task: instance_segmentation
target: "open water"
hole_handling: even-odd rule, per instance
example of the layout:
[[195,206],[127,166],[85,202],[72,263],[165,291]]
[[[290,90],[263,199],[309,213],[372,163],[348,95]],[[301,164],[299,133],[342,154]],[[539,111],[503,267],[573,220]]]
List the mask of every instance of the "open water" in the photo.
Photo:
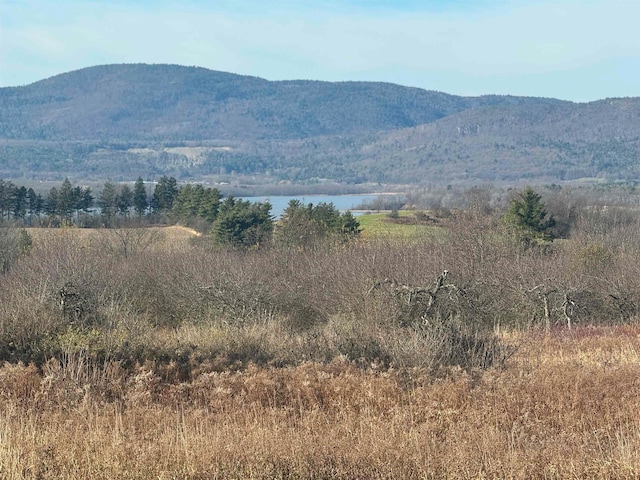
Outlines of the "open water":
[[[305,205],[311,203],[316,206],[319,203],[332,203],[339,211],[343,212],[347,210],[352,210],[365,201],[373,201],[380,195],[374,194],[355,194],[353,195],[308,195],[286,196],[264,196],[240,197],[244,200],[248,200],[252,202],[262,202],[269,201],[272,206],[271,214],[276,218],[279,218],[288,205],[291,199],[297,199]],[[361,212],[353,212],[354,216]]]

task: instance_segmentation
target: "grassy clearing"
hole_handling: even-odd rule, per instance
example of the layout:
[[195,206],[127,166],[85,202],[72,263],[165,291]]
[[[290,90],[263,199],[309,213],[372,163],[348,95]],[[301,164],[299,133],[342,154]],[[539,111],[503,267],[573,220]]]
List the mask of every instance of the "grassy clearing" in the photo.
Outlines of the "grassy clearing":
[[[378,238],[412,239],[417,240],[427,237],[440,237],[444,234],[443,229],[435,225],[425,225],[417,222],[401,223],[395,222],[389,217],[389,213],[368,213],[358,217],[362,232],[363,237],[367,239]],[[411,211],[398,211],[399,218],[410,219],[415,219],[415,213]]]
[[249,368],[240,372],[203,373],[189,382],[168,385],[144,365],[129,377],[114,363],[94,371],[76,357],[64,364],[48,363],[41,372],[31,366],[9,365],[0,368],[1,418],[0,470],[4,479],[67,478],[81,479],[206,478],[369,478],[373,479],[452,478],[637,478],[640,474],[640,327],[628,327],[595,328],[541,335],[534,332],[516,336],[521,347],[504,368],[487,370],[482,376],[454,369],[436,381],[426,372],[415,370],[410,375],[393,370],[359,369],[340,359],[325,365],[309,363],[287,368]]
[[154,248],[160,249],[172,246],[185,246],[193,238],[201,236],[199,232],[187,227],[175,225],[176,226],[165,226],[138,228],[101,229],[79,228],[29,228],[25,229],[36,243],[50,242],[66,238],[73,242],[86,242],[87,246],[98,244],[106,240],[120,236],[127,236],[133,238],[145,237],[152,240]]

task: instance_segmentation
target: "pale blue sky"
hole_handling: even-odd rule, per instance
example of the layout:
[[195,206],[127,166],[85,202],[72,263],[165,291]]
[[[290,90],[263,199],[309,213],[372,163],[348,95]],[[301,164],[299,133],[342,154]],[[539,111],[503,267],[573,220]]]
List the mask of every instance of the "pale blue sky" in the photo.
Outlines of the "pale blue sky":
[[640,96],[640,37],[637,24],[640,17],[640,2],[634,0],[405,0],[394,1],[372,0],[319,1],[303,0],[266,1],[250,0],[137,0],[0,0],[0,86],[22,85],[71,70],[105,63],[170,63],[197,66],[277,80],[294,79],[385,81],[461,95],[502,94],[541,96],[583,101],[622,96]]

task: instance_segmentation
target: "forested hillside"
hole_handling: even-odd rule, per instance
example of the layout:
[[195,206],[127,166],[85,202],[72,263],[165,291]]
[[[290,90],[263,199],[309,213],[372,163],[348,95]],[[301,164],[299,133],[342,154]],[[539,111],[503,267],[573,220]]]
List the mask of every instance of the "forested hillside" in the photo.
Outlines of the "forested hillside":
[[126,179],[172,175],[180,179],[212,177],[221,180],[242,175],[258,175],[266,182],[286,181],[317,182],[327,179],[348,183],[472,183],[488,181],[558,181],[597,177],[612,180],[632,180],[638,177],[640,102],[637,98],[604,100],[583,105],[551,99],[501,96],[463,97],[391,84],[364,82],[273,81],[192,67],[138,64],[98,66],[63,74],[25,86],[0,89],[0,178],[55,179],[65,178]]

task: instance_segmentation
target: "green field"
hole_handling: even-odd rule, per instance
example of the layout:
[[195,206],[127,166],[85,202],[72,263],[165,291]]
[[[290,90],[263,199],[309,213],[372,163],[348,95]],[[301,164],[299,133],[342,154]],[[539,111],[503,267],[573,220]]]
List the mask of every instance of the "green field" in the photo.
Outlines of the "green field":
[[357,217],[362,231],[362,235],[365,239],[384,237],[411,239],[437,238],[442,236],[444,232],[443,228],[437,224],[429,225],[425,225],[413,220],[416,218],[414,211],[398,211],[399,219],[406,219],[406,223],[399,223],[390,218],[388,213],[367,213]]

